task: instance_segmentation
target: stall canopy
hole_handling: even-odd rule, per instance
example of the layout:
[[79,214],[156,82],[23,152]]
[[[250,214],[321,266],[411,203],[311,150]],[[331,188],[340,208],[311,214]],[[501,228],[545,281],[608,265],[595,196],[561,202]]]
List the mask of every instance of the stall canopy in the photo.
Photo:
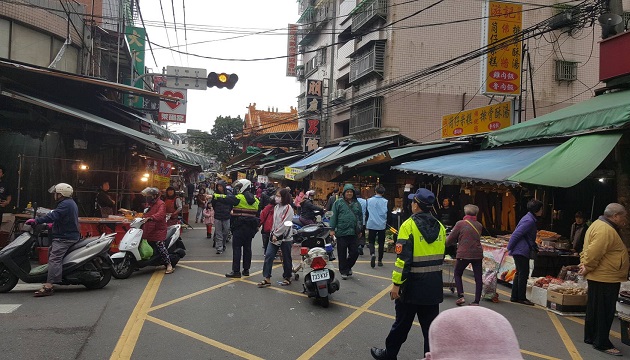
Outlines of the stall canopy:
[[353,142],[345,143],[335,146],[324,148],[313,154],[290,165],[289,167],[295,168],[299,168],[317,165],[336,161],[381,147],[394,144],[394,141],[390,140],[376,140],[378,141],[362,142]]
[[364,157],[341,166],[339,170],[343,170],[343,168],[353,168],[359,165],[365,164],[368,165],[392,160],[418,153],[427,152],[440,149],[460,147],[459,145],[450,143],[438,143],[434,144],[417,145],[400,147],[390,149]]
[[176,148],[173,144],[160,140],[150,135],[140,132],[93,114],[68,106],[48,101],[31,96],[12,91],[1,91],[0,94],[6,96],[46,108],[105,127],[125,135],[155,146],[159,149],[166,158],[186,165],[206,167],[209,165],[208,159],[202,156],[186,150]]
[[630,90],[599,95],[593,98],[565,108],[507,128],[488,134],[484,144],[487,147],[499,146],[512,143],[546,138],[561,137],[566,137],[593,132],[618,128],[630,123]]
[[396,170],[424,174],[457,178],[464,181],[472,181],[511,185],[517,185],[517,182],[509,180],[511,176],[528,166],[541,157],[554,149],[556,145],[534,147],[487,150],[441,156],[427,159],[403,163],[392,168]]
[[510,181],[567,188],[575,185],[592,173],[614,148],[622,136],[620,133],[602,133],[585,135],[572,138],[541,157],[528,166],[509,177]]

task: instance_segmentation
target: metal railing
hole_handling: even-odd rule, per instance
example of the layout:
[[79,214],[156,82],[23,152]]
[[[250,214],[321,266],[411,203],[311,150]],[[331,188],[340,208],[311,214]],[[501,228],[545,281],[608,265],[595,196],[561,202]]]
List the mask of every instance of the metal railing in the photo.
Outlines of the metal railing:
[[356,32],[362,29],[366,25],[368,24],[377,17],[381,18],[386,19],[387,15],[388,6],[387,5],[387,0],[364,0],[358,4],[352,14],[352,31]]
[[382,109],[383,97],[374,97],[351,108],[349,131],[352,134],[381,127],[382,119]]

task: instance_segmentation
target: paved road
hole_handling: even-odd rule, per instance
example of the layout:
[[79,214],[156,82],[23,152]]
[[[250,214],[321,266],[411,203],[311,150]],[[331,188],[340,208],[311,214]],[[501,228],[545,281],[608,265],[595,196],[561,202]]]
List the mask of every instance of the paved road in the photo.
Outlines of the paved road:
[[[81,287],[64,287],[48,298],[33,298],[32,293],[39,286],[22,284],[9,294],[0,294],[0,352],[5,359],[120,359],[305,359],[327,357],[333,359],[370,359],[369,347],[382,345],[393,320],[394,310],[388,295],[394,254],[386,254],[384,267],[371,270],[367,256],[361,257],[354,270],[354,277],[341,283],[341,290],[333,295],[330,308],[324,310],[302,294],[300,281],[285,287],[277,285],[282,269],[275,265],[272,288],[258,289],[255,284],[261,280],[262,252],[260,235],[255,238],[254,259],[251,277],[236,280],[223,277],[230,270],[231,250],[222,255],[216,255],[205,237],[205,230],[200,227],[182,234],[190,253],[171,275],[164,275],[163,270],[145,269],[135,273],[128,280],[114,280],[103,290],[89,291]],[[495,304],[486,301],[481,304],[506,316],[514,326],[525,359],[610,359],[608,355],[596,351],[582,342],[583,322],[581,318],[557,316],[540,307],[529,307],[507,302],[509,289],[500,285],[502,302]],[[419,326],[414,326],[400,353],[399,359],[422,359],[422,339]],[[621,343],[617,320],[613,326],[612,342],[630,356],[630,349]],[[445,288],[445,302],[441,305],[442,310],[454,307],[455,297]],[[469,276],[466,280],[466,292],[473,292],[472,281]],[[473,324],[461,324],[477,331]]]

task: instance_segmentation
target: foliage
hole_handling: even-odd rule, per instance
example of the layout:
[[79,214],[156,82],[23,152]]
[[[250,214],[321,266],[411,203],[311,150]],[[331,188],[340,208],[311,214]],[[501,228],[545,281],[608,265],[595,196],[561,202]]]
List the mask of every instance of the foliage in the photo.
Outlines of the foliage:
[[210,156],[214,154],[219,162],[224,163],[234,156],[241,152],[240,143],[234,139],[234,135],[242,133],[243,126],[243,121],[240,116],[234,118],[228,116],[226,117],[220,116],[216,118],[212,131],[209,133],[198,131],[189,131],[190,137],[190,147],[199,153]]

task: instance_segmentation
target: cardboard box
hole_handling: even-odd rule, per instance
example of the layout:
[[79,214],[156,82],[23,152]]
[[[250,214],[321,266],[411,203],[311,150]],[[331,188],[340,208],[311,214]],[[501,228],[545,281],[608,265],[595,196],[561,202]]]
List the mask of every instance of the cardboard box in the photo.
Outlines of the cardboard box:
[[547,298],[548,300],[547,290],[540,287],[534,286],[532,288],[531,294],[526,298],[529,300],[534,303],[543,307],[547,307]]
[[616,305],[616,311],[618,312],[619,316],[624,316],[622,317],[630,318],[630,305],[625,303],[617,302]]
[[553,303],[560,305],[575,306],[586,306],[587,302],[587,295],[572,295],[562,294],[548,289],[547,294],[547,301]]

